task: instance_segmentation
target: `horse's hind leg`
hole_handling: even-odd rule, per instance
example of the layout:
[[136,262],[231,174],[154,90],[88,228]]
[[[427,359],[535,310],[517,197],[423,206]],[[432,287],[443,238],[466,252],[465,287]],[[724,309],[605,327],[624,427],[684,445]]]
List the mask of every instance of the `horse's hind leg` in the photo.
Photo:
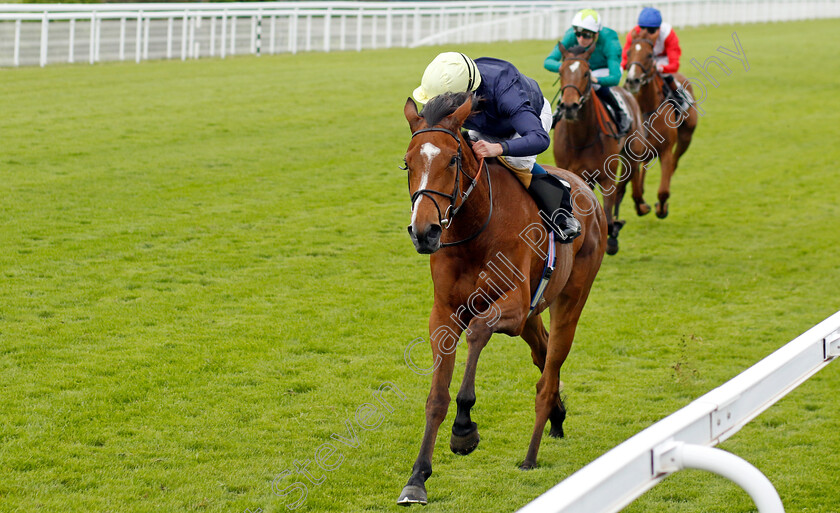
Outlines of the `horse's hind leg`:
[[541,377],[536,386],[537,392],[535,402],[535,424],[527,454],[520,468],[527,470],[535,467],[539,448],[545,425],[559,401],[559,371],[569,353],[580,316],[603,258],[602,245],[604,241],[601,233],[588,233],[584,245],[575,258],[573,270],[561,295],[554,300],[550,307],[550,330],[545,362]]
[[674,153],[675,170],[678,165],[679,159],[687,150],[690,145],[697,122],[697,113],[690,110],[688,118],[677,129],[678,139]]
[[[610,255],[614,255],[619,251],[618,238],[619,232],[625,223],[617,219],[614,215],[614,207],[616,203],[617,191],[618,188],[614,180],[609,179],[609,173],[599,183],[602,192],[603,200],[603,207],[606,215],[608,226],[608,236],[606,253]],[[612,176],[616,176],[613,172]]]
[[536,387],[535,411],[536,415],[534,429],[526,456],[520,468],[526,470],[536,467],[537,456],[545,425],[559,400],[559,371],[569,353],[584,300],[578,303],[577,298],[560,297],[557,301],[560,306],[552,305],[551,312],[551,327],[544,368]]
[[670,148],[660,154],[660,163],[662,171],[660,185],[658,192],[658,197],[659,201],[655,204],[657,218],[663,219],[667,217],[668,213],[668,206],[667,202],[670,196],[670,189],[671,179],[675,170],[675,165],[674,154]]
[[[533,363],[542,373],[544,369],[547,350],[548,338],[548,333],[539,314],[528,318],[524,329],[521,335],[524,340],[528,343],[531,349]],[[558,394],[557,404],[553,407],[549,417],[551,424],[549,436],[559,438],[564,436],[563,427],[563,423],[565,419],[566,413],[565,407],[560,396]],[[558,382],[558,391],[562,387],[562,382]]]

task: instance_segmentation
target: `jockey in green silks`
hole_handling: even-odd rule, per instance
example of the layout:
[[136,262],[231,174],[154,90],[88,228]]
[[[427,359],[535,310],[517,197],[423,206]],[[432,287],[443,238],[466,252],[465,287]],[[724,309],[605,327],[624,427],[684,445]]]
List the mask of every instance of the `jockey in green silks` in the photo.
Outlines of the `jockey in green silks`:
[[593,88],[600,99],[605,102],[615,116],[618,123],[619,132],[625,133],[630,123],[630,117],[622,100],[612,93],[610,88],[618,85],[622,75],[621,67],[622,49],[617,33],[613,29],[602,26],[601,19],[598,13],[591,9],[584,9],[576,14],[573,20],[572,25],[565,33],[560,42],[544,61],[544,68],[557,74],[561,65],[562,57],[559,47],[560,43],[567,49],[578,45],[587,48],[594,44],[595,48],[589,59]]

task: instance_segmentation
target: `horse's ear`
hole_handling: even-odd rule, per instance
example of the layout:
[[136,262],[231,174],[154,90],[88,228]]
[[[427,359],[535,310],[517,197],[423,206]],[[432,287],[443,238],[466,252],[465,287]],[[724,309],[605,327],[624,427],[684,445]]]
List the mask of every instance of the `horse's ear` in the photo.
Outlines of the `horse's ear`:
[[562,43],[561,41],[558,41],[558,48],[563,58],[565,59],[569,53],[567,49]]
[[474,94],[468,94],[466,99],[462,105],[456,109],[454,113],[448,117],[453,122],[453,128],[460,128],[472,112],[473,100]]
[[422,119],[418,112],[417,107],[413,99],[409,97],[406,102],[404,109],[404,113],[409,125],[412,132],[416,131]]
[[596,48],[596,44],[592,44],[581,56],[583,59],[588,61],[589,58]]

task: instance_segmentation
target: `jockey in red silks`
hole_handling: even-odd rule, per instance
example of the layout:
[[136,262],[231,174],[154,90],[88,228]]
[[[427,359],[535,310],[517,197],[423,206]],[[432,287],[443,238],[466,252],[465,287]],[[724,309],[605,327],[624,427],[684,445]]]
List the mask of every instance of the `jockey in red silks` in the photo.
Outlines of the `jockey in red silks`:
[[656,67],[672,90],[676,90],[677,86],[671,74],[679,70],[681,50],[677,35],[669,23],[663,23],[661,12],[655,8],[647,7],[641,11],[638,21],[638,25],[628,32],[623,50],[622,69],[626,69],[628,58],[628,51],[633,40],[641,36],[645,31],[655,37],[653,51]]

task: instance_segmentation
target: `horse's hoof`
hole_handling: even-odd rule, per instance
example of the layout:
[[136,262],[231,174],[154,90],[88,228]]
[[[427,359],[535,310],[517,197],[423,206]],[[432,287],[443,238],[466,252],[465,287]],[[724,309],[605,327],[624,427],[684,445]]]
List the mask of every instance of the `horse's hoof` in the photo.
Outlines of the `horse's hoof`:
[[519,467],[520,470],[526,471],[531,470],[537,467],[536,462],[530,462],[524,461]]
[[557,426],[556,427],[553,424],[549,432],[549,436],[555,438],[563,438],[564,436],[564,432],[562,426],[563,425]]
[[658,201],[655,206],[656,206],[656,215],[658,218],[663,219],[667,217],[668,215],[668,209],[667,202],[666,202],[663,207]]
[[650,213],[651,209],[649,205],[645,203],[643,203],[636,205],[636,207],[637,215],[641,217]]
[[450,448],[454,454],[467,455],[474,451],[480,441],[480,437],[477,428],[471,432],[462,436],[456,435],[453,433],[450,440]]
[[406,485],[403,490],[397,502],[398,505],[408,506],[412,504],[416,504],[427,505],[427,494],[424,486],[410,485]]
[[613,237],[609,237],[607,241],[607,245],[606,252],[609,255],[615,255],[619,250],[617,238]]

